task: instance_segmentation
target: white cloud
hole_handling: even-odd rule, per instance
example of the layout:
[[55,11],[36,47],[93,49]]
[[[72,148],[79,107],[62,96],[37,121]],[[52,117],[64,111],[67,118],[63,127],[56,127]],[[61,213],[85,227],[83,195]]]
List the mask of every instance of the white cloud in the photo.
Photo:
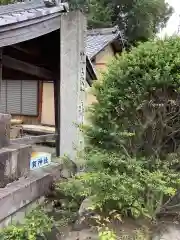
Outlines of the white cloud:
[[167,0],[168,3],[174,8],[174,12],[170,19],[169,20],[167,24],[166,28],[162,29],[159,35],[162,36],[167,35],[169,36],[175,33],[177,33],[178,29],[178,27],[180,24],[180,1],[178,0]]

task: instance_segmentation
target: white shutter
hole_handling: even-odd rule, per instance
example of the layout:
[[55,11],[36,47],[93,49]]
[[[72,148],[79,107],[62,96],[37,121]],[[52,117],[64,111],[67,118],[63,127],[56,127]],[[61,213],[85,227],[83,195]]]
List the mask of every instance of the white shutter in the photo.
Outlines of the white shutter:
[[38,81],[36,80],[22,80],[22,109],[21,114],[24,115],[29,115],[36,116],[38,113]]
[[6,80],[7,82],[7,112],[11,114],[20,114],[21,110],[21,80]]

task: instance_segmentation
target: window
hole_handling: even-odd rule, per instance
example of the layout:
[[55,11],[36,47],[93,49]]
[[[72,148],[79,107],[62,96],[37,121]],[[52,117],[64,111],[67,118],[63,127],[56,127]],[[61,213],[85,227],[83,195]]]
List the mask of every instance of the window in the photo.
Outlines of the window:
[[32,80],[3,80],[2,83],[1,95],[0,104],[0,112],[1,112],[20,115],[29,115],[34,116],[38,115],[38,81]]

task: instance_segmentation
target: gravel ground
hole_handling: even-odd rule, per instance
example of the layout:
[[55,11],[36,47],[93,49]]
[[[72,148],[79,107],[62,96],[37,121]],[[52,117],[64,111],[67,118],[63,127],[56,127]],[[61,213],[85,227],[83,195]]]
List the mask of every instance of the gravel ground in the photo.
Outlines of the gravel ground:
[[[110,229],[114,229],[118,235],[120,237],[116,240],[151,240],[149,239],[156,240],[180,240],[180,226],[179,222],[174,222],[174,223],[167,221],[161,222],[157,225],[153,227],[153,230],[154,234],[152,238],[150,236],[149,238],[145,237],[145,235],[138,238],[137,237],[131,237],[134,236],[135,230],[142,229],[142,223],[144,227],[143,221],[138,222],[131,219],[126,219],[126,221],[122,224],[115,225],[111,225]],[[52,240],[87,240],[89,239],[94,240],[98,240],[98,236],[97,232],[93,229],[83,229],[79,231],[72,231],[72,227],[70,225],[69,227],[65,227],[58,231],[54,231],[52,235],[47,239]],[[122,236],[126,236],[127,237],[122,237]],[[147,227],[146,223],[145,224]]]
[[170,221],[166,222],[167,221],[160,223],[156,230],[158,231],[154,234],[154,235],[152,239],[153,240],[180,240],[180,223],[178,222],[168,222]]
[[[89,229],[84,229],[80,231],[74,231],[66,232],[60,236],[59,234],[59,238],[57,235],[57,240],[87,240],[89,239],[94,240],[98,240],[98,235],[93,230]],[[152,240],[180,240],[180,227],[178,227],[175,225],[171,224],[171,225],[165,227],[161,233],[159,233],[152,238]],[[131,228],[129,228],[129,233],[126,225],[125,232],[126,234],[124,235],[130,234],[131,236],[132,230]],[[124,239],[134,240],[139,238],[132,238],[133,237],[125,238],[120,237],[118,238],[119,240]],[[121,231],[123,228],[120,227]],[[54,238],[51,240],[55,240]],[[142,239],[144,240],[146,240],[147,239]],[[141,239],[143,238],[140,238]]]

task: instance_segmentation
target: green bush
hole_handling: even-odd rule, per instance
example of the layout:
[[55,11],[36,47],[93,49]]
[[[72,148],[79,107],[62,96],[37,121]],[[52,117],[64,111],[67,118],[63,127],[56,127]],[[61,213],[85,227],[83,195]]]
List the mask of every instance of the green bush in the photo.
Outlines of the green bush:
[[[180,99],[179,95],[180,85],[180,41],[179,37],[173,37],[168,39],[162,40],[151,41],[141,44],[137,48],[133,48],[130,52],[125,52],[113,60],[104,76],[102,81],[98,81],[94,86],[94,93],[98,102],[94,104],[90,110],[90,119],[91,123],[86,130],[88,143],[92,146],[97,146],[104,149],[121,149],[125,145],[129,153],[150,156],[154,155],[163,157],[167,154],[177,150],[180,140],[180,120],[179,116],[180,110]],[[127,133],[131,133],[131,137],[127,137]]]
[[86,157],[86,165],[87,172],[79,176],[74,177],[65,183],[58,183],[55,189],[77,202],[89,196],[93,196],[95,206],[102,209],[104,214],[112,210],[116,210],[121,214],[135,217],[144,216],[154,217],[156,213],[166,199],[175,194],[180,185],[179,163],[180,123],[180,38],[173,37],[168,39],[162,40],[151,41],[141,44],[129,52],[125,52],[112,61],[109,67],[108,72],[104,74],[102,81],[97,81],[94,87],[94,91],[97,101],[90,109],[90,126],[84,126],[85,134],[87,138]]
[[45,233],[50,232],[53,226],[53,224],[52,219],[47,216],[42,210],[37,209],[37,210],[32,211],[26,219],[25,223],[21,225],[13,225],[8,227],[4,229],[0,232],[0,239],[3,240],[29,240],[46,239],[45,237]]
[[169,197],[175,194],[180,182],[180,174],[175,172],[171,167],[172,161],[162,165],[161,161],[154,163],[153,169],[149,170],[148,161],[142,158],[135,158],[128,157],[119,153],[112,153],[105,150],[101,151],[98,149],[88,154],[87,163],[88,172],[75,177],[64,183],[61,182],[56,184],[56,191],[63,193],[68,197],[71,196],[76,201],[89,196],[94,196],[94,203],[97,208],[102,208],[104,213],[107,213],[112,210],[118,210],[121,214],[136,217],[144,215],[145,216],[153,217],[156,211],[162,204],[164,197]]

